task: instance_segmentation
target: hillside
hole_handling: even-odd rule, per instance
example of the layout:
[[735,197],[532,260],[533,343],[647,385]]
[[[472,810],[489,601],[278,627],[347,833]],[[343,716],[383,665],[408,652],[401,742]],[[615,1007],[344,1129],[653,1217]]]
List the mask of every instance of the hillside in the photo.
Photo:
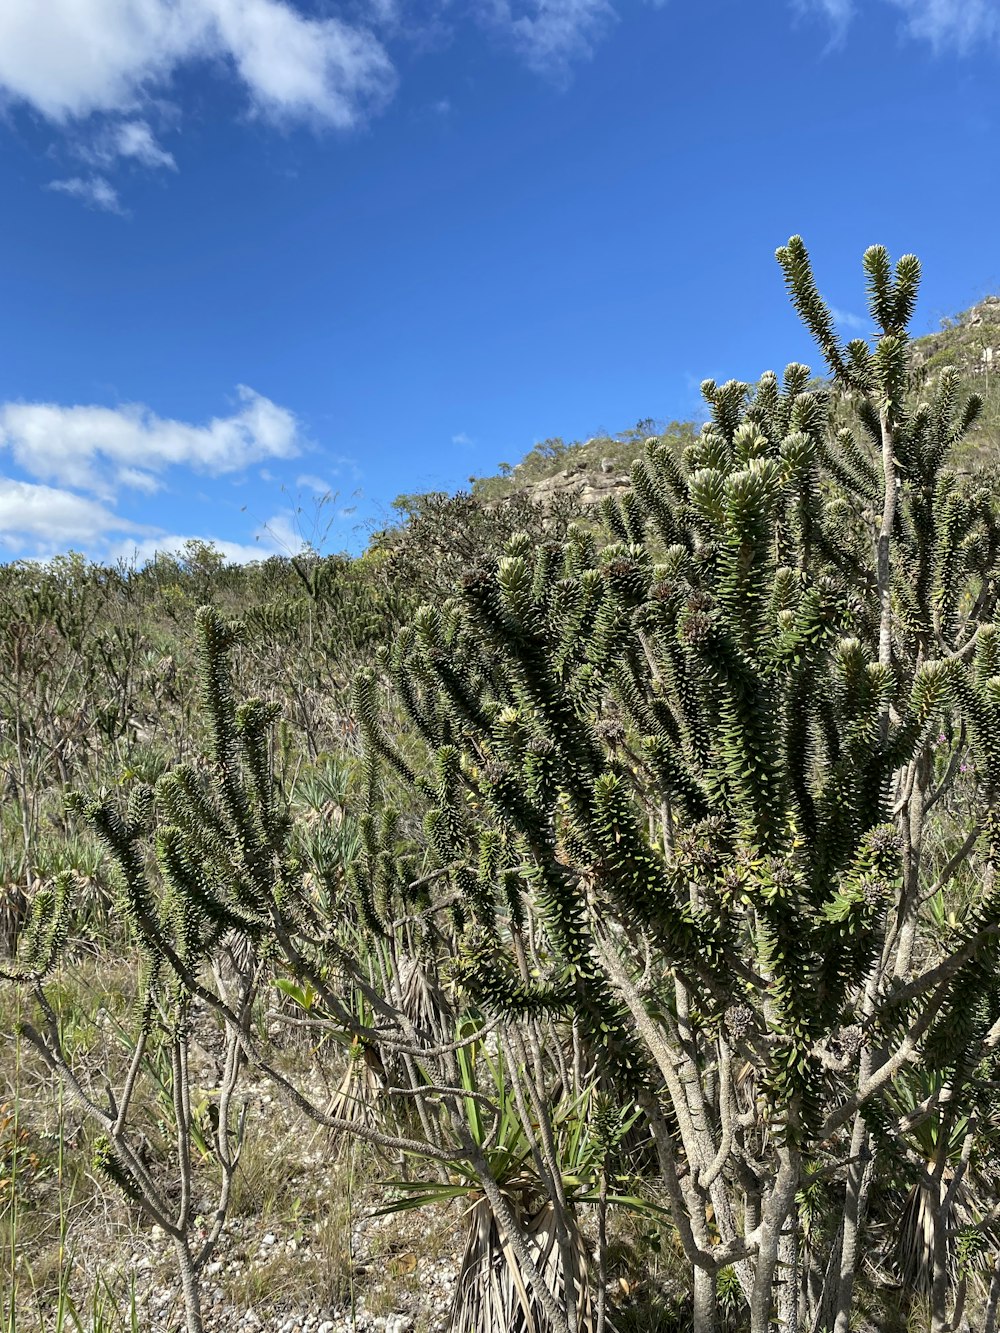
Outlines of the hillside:
[[514,466],[502,463],[496,476],[474,479],[472,493],[478,499],[493,502],[517,495],[528,495],[550,502],[556,497],[570,496],[585,508],[629,487],[629,469],[642,453],[646,439],[654,435],[669,439],[679,452],[696,438],[697,428],[694,423],[673,421],[666,424],[645,418],[632,428],[614,435],[596,435],[583,441],[569,442],[557,437],[540,442]]
[[996,463],[1000,443],[1000,296],[991,295],[964,312],[943,322],[940,330],[915,340],[913,348],[916,365],[929,379],[947,367],[954,367],[961,375],[962,393],[976,392],[984,399],[984,408],[981,418],[961,447],[959,458],[967,464],[975,460],[977,467]]
[[[628,488],[630,467],[641,454],[645,440],[654,434],[671,440],[679,453],[698,436],[698,425],[691,421],[660,422],[648,418],[617,434],[599,434],[581,441],[567,441],[558,436],[538,443],[515,464],[499,463],[497,474],[472,479],[471,495],[489,505],[519,496],[551,506],[555,500],[572,500],[585,510]],[[991,295],[967,310],[943,321],[941,329],[913,340],[914,363],[929,379],[947,367],[957,368],[962,378],[962,392],[974,391],[984,398],[985,409],[979,422],[963,445],[963,456],[978,455],[981,462],[995,452],[1000,442],[1000,295]]]
[[988,380],[994,371],[1000,371],[1000,296],[987,296],[982,301],[956,316],[943,321],[941,330],[916,339],[914,343],[916,361],[932,373],[949,365],[958,368],[963,374]]

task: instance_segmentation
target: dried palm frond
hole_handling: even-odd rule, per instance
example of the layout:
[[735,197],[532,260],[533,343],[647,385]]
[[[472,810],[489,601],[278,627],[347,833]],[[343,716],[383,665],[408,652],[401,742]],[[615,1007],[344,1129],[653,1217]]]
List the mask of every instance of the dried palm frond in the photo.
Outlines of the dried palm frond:
[[[503,1329],[515,1333],[548,1333],[552,1324],[542,1305],[526,1281],[514,1250],[501,1231],[488,1200],[481,1197],[470,1209],[466,1245],[455,1291],[450,1327],[454,1333],[485,1333]],[[592,1333],[595,1321],[587,1278],[586,1248],[572,1212],[563,1216],[570,1236],[569,1250],[571,1274],[567,1274],[557,1237],[556,1208],[550,1200],[524,1222],[532,1257],[560,1309],[566,1309],[568,1280],[571,1276],[575,1295],[578,1333]]]
[[446,1042],[454,1026],[454,1014],[446,996],[436,978],[419,959],[414,959],[409,966],[401,989],[400,1004],[401,1009],[417,1031],[434,1042]]
[[[915,1294],[926,1295],[930,1289],[934,1265],[935,1231],[935,1215],[947,1193],[949,1180],[943,1179],[929,1184],[914,1184],[909,1191],[899,1219],[896,1253],[896,1264],[902,1289]],[[940,1196],[936,1204],[933,1195],[935,1189]],[[949,1216],[954,1213],[953,1205],[948,1211]]]

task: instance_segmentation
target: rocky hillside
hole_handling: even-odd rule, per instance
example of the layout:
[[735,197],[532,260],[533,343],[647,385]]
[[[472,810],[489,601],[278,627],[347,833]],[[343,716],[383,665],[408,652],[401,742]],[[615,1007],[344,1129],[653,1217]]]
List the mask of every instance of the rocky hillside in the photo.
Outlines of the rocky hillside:
[[[663,435],[675,441],[678,453],[695,438],[699,428],[695,423],[674,421],[667,424],[648,419],[617,435],[597,435],[583,441],[567,442],[558,437],[538,444],[517,465],[500,464],[498,475],[473,479],[472,494],[488,504],[519,495],[550,505],[566,496],[586,508],[628,488],[630,466],[641,453],[644,441],[651,435]],[[963,450],[967,457],[1000,457],[1000,295],[990,296],[968,310],[942,323],[942,329],[914,341],[914,358],[930,377],[951,365],[961,372],[964,390],[977,392],[985,399],[985,410],[978,426]]]
[[501,464],[498,476],[473,480],[473,495],[489,504],[518,496],[525,496],[551,507],[564,498],[571,499],[584,508],[597,504],[608,495],[628,489],[630,468],[641,453],[646,439],[656,434],[672,440],[678,453],[696,438],[698,427],[690,422],[671,422],[667,424],[648,419],[617,435],[598,435],[583,441],[569,443],[559,438],[547,440],[536,446],[517,465]]
[[941,330],[916,340],[914,347],[915,359],[930,378],[948,366],[959,370],[964,391],[974,391],[984,398],[984,410],[979,422],[962,447],[962,459],[982,466],[1000,461],[1000,295],[988,297],[954,318],[943,321]]
[[932,372],[948,366],[956,366],[964,376],[987,379],[993,374],[1000,372],[1000,296],[988,296],[984,300],[956,317],[943,321],[941,330],[918,339],[915,343],[915,352],[919,363]]

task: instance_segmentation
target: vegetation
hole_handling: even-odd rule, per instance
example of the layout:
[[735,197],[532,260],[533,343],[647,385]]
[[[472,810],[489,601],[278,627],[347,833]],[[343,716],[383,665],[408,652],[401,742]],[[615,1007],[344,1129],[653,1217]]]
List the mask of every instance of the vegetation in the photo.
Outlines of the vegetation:
[[[706,425],[539,447],[518,472],[459,496],[404,497],[400,517],[358,561],[305,554],[232,570],[199,547],[141,570],[100,570],[76,558],[3,570],[3,917],[12,1047],[0,1144],[11,1287],[67,1292],[68,1197],[96,1195],[84,1162],[172,1247],[189,1333],[205,1328],[204,1277],[254,1187],[270,1177],[275,1208],[340,1217],[360,1163],[381,1216],[450,1215],[463,1231],[448,1327],[470,1332],[589,1333],[650,1327],[733,1333],[996,1329],[1000,1294],[1000,1178],[997,1174],[1000,908],[1000,633],[995,626],[1000,518],[984,400],[962,385],[986,377],[963,350],[909,341],[920,266],[874,246],[863,257],[875,338],[840,344],[798,237],[777,253],[791,298],[825,359],[825,379],[795,364],[754,384],[705,382]],[[254,1114],[250,1084],[271,1087],[298,1125],[315,1125],[331,1194],[281,1194],[274,1119]],[[613,443],[630,479],[588,509],[539,483],[610,457]],[[340,1224],[313,1279],[344,1300],[352,1296],[350,1225]],[[24,1269],[15,1232],[57,1247],[47,1284]]]
[[583,442],[567,442],[560,438],[551,438],[539,443],[514,466],[501,462],[497,476],[473,479],[473,495],[486,500],[497,500],[515,495],[544,482],[558,472],[584,476],[596,474],[603,470],[624,473],[641,457],[647,440],[654,436],[670,441],[678,452],[696,439],[696,427],[689,422],[658,423],[652,418],[639,420],[634,427],[613,436],[599,434]]

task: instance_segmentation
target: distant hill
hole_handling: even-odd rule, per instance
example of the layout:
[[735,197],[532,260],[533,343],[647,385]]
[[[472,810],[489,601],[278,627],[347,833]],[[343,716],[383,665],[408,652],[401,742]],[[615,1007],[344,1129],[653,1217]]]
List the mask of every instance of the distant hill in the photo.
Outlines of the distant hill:
[[[678,453],[696,438],[700,425],[689,421],[665,424],[648,419],[616,435],[600,435],[572,443],[556,437],[536,445],[517,465],[501,464],[497,476],[473,479],[472,495],[489,503],[518,495],[547,500],[552,497],[574,496],[584,508],[599,502],[607,495],[628,489],[630,466],[641,453],[645,440],[654,434],[675,440]],[[984,414],[963,447],[964,458],[1000,459],[1000,295],[989,296],[965,312],[944,321],[940,330],[913,340],[914,362],[931,378],[950,365],[960,372],[964,392],[977,391],[984,399]]]
[[1000,296],[989,296],[966,311],[943,322],[940,330],[915,340],[914,355],[917,366],[930,378],[947,367],[954,367],[961,375],[963,390],[977,392],[984,400],[984,410],[979,422],[962,447],[962,461],[984,463],[1000,460]]
[[[546,531],[550,527],[543,515],[559,513],[564,523],[572,512],[586,513],[608,496],[622,493],[630,487],[630,470],[650,435],[668,439],[679,455],[699,434],[700,423],[645,419],[617,434],[601,434],[576,442],[554,437],[538,443],[517,464],[501,463],[495,476],[470,478],[470,489],[453,496],[439,494],[400,496],[394,505],[401,519],[373,537],[373,545],[398,548],[419,531],[434,533],[433,545],[439,556],[451,545],[480,531],[474,515],[497,517],[497,507],[508,509],[528,528],[532,509]],[[964,392],[975,391],[983,397],[985,408],[979,423],[962,446],[961,465],[980,467],[1000,460],[1000,296],[990,296],[968,310],[943,322],[941,329],[913,341],[914,361],[929,381],[948,365],[959,370]]]
[[616,435],[600,435],[576,442],[567,442],[560,438],[548,439],[537,445],[516,465],[501,464],[498,475],[473,480],[472,495],[488,504],[517,496],[525,496],[548,503],[564,497],[575,499],[584,509],[598,503],[607,496],[629,488],[629,469],[642,452],[646,439],[657,435],[675,443],[678,454],[697,437],[699,427],[690,421],[664,423],[647,419]]
[[965,312],[943,321],[941,330],[924,336],[915,340],[914,348],[918,361],[930,371],[940,370],[946,366],[955,366],[965,375],[987,377],[991,372],[1000,371],[1000,296],[989,296]]

